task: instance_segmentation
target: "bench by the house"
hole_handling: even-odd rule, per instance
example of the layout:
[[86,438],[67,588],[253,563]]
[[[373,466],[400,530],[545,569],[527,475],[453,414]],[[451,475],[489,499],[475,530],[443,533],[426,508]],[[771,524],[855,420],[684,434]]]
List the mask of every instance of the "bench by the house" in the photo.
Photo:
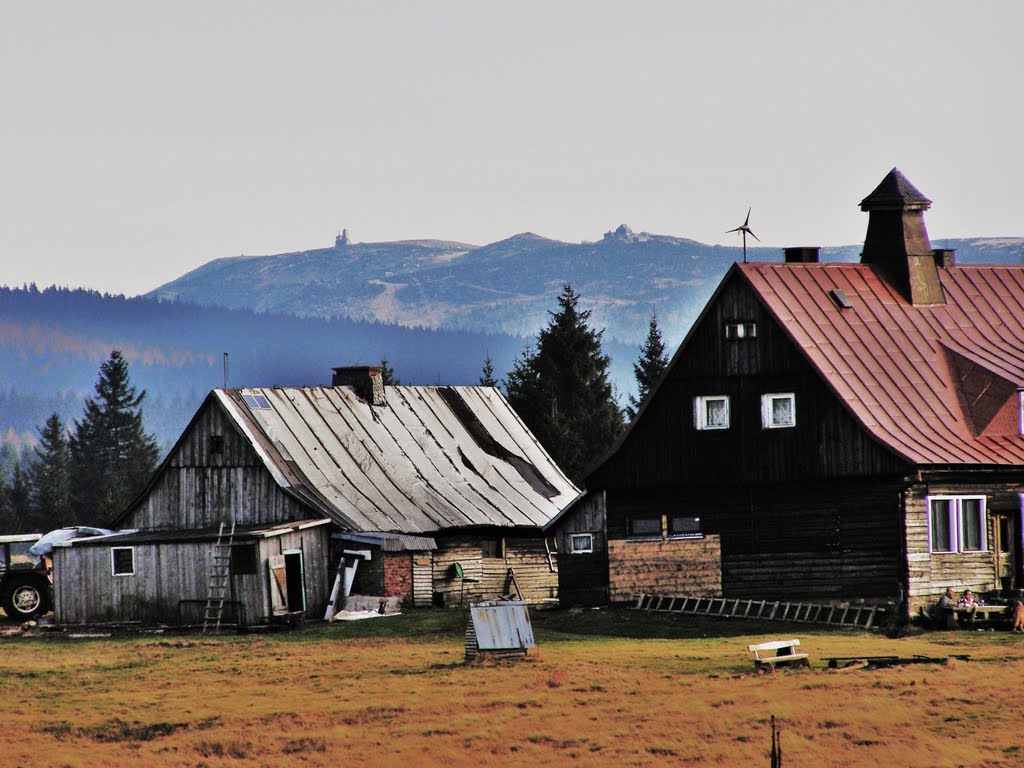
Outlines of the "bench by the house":
[[[770,641],[758,644],[749,645],[748,650],[753,653],[755,670],[773,670],[777,664],[790,665],[797,667],[810,667],[808,653],[795,653],[795,648],[800,645],[799,639]],[[774,650],[774,655],[766,655]]]

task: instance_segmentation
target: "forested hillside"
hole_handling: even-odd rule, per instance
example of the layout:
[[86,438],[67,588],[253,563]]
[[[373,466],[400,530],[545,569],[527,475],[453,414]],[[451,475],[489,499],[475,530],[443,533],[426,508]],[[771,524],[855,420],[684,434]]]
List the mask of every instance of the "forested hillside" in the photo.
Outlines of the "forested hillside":
[[330,383],[332,366],[379,362],[385,356],[401,382],[420,384],[475,384],[488,353],[501,377],[528,340],[505,335],[419,330],[380,323],[302,318],[106,295],[90,291],[32,287],[0,290],[0,437],[17,445],[38,437],[38,429],[49,414],[56,411],[67,424],[80,417],[83,398],[92,393],[99,365],[116,347],[129,363],[133,383],[149,392],[143,406],[147,430],[155,432],[163,448],[176,437],[208,391],[223,384],[223,352],[229,352],[229,386],[317,385]]

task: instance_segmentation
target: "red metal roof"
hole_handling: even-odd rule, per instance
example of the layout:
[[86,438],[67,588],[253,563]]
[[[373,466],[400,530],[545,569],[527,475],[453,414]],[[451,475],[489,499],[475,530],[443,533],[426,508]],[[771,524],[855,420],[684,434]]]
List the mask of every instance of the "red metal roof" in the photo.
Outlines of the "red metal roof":
[[[876,266],[860,264],[820,264],[750,263],[736,266],[788,334],[856,418],[878,440],[909,461],[918,464],[1024,465],[1024,436],[1019,434],[977,435],[961,403],[951,352],[978,366],[1013,389],[1024,388],[1024,266],[967,266],[938,269],[946,301],[944,305],[914,306],[888,283]],[[841,310],[828,294],[833,288],[842,290],[853,306]]]

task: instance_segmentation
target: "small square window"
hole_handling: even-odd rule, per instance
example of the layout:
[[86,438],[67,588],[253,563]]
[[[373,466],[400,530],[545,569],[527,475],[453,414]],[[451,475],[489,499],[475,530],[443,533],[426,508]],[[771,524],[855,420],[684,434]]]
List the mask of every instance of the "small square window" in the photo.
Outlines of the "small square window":
[[497,539],[483,539],[481,542],[481,552],[483,558],[499,559],[504,558],[504,540],[499,538]]
[[637,516],[628,518],[627,531],[628,537],[641,538],[660,538],[662,534],[662,521],[660,516]]
[[224,435],[210,435],[209,440],[209,450],[212,455],[219,455],[223,454],[224,448]]
[[703,535],[701,527],[701,518],[697,516],[687,515],[670,515],[669,521],[668,533],[670,537],[683,538],[701,538]]
[[762,395],[762,424],[764,428],[769,429],[795,427],[795,395],[791,393],[775,393]]
[[570,535],[570,550],[572,554],[584,554],[593,552],[593,533],[574,533]]
[[702,430],[729,429],[729,397],[724,395],[715,396],[699,396],[695,398],[695,429]]
[[134,560],[134,547],[111,547],[111,553],[112,575],[117,576],[133,576],[135,573]]
[[255,544],[235,544],[231,547],[230,558],[230,566],[229,570],[231,575],[249,575],[258,573],[258,561],[257,548]]

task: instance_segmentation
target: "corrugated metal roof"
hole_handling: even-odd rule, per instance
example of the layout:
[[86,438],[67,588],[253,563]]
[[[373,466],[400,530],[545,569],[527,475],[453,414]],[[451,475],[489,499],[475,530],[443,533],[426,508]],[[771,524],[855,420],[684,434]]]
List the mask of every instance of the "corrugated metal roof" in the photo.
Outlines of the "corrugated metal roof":
[[[329,387],[216,390],[217,399],[246,436],[278,484],[353,531],[428,533],[450,528],[494,525],[506,527],[543,525],[579,492],[526,428],[498,390],[488,387],[445,387],[387,386],[387,406],[371,406],[349,386]],[[270,408],[252,408],[242,398],[246,395],[263,395]]]
[[[978,436],[963,409],[950,353],[958,354],[1017,389],[1024,387],[1024,268],[1012,266],[964,266],[938,270],[946,301],[945,305],[915,307],[887,283],[875,266],[861,264],[748,264],[736,266],[784,329],[863,426],[879,440],[906,459],[917,464],[1024,465],[1024,435]],[[842,290],[854,306],[842,310],[828,296],[833,287]]]
[[386,552],[417,551],[427,551],[436,550],[437,546],[434,538],[404,534],[372,532],[343,532],[332,534],[332,539],[361,544],[368,544],[379,547]]

